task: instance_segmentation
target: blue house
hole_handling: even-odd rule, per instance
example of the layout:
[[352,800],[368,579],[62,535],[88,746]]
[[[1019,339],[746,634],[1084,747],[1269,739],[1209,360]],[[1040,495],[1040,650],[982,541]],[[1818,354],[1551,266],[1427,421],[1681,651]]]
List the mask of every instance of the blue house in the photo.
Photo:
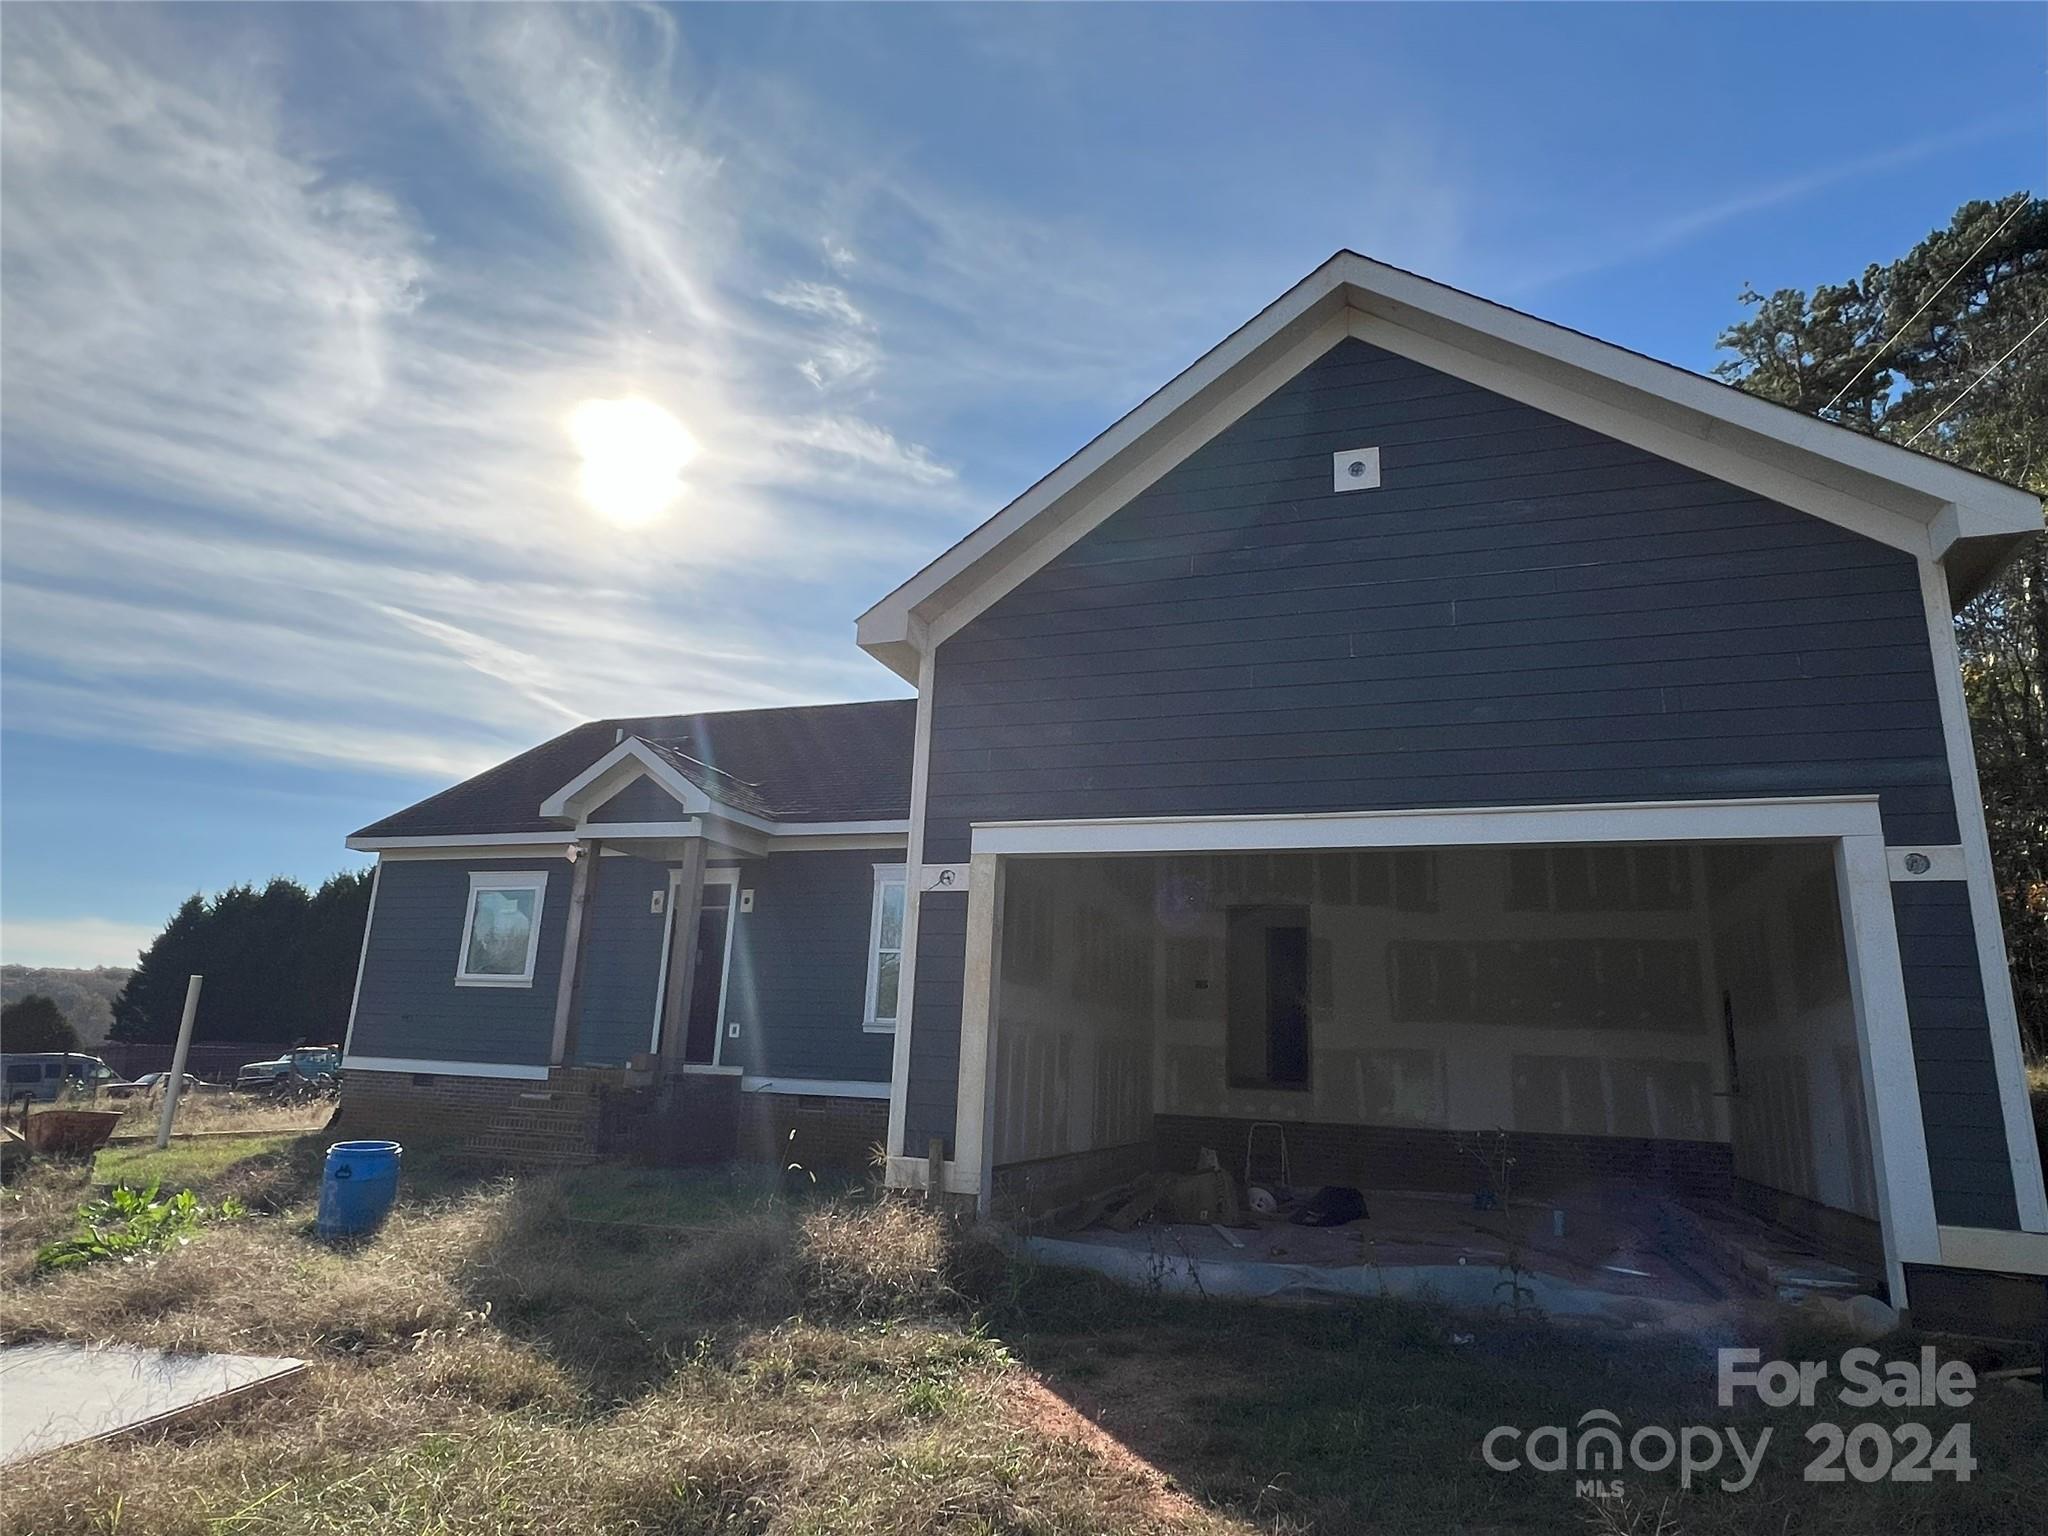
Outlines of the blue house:
[[355,835],[380,863],[346,1065],[350,1129],[432,1127],[508,1155],[657,1142],[683,1155],[879,1156],[892,1185],[942,1188],[983,1208],[1048,1206],[1217,1148],[1233,1166],[1284,1138],[1294,1180],[1451,1191],[1470,1184],[1469,1137],[1504,1130],[1529,1192],[1604,1181],[1709,1194],[1870,1253],[1895,1295],[1969,1271],[2048,1274],[2048,1219],[1950,615],[2042,527],[2033,495],[1347,252],[1336,256],[858,619],[857,643],[916,690],[915,700],[591,723]]

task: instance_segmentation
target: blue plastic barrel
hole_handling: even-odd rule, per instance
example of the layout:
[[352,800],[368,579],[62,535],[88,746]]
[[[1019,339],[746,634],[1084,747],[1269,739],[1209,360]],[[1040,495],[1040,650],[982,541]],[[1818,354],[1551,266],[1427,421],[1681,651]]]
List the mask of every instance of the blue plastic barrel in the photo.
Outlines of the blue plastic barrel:
[[340,1142],[330,1146],[326,1158],[317,1220],[318,1235],[329,1238],[353,1236],[373,1231],[387,1215],[395,1200],[403,1148],[395,1141],[365,1140]]

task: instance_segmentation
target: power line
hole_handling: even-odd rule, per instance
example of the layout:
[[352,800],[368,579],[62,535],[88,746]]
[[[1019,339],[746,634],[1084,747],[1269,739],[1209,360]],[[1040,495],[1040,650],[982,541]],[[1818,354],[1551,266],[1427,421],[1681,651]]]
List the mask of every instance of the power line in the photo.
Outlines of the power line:
[[2014,355],[2036,334],[2048,326],[2048,315],[2041,320],[2006,353],[1988,367],[1946,407],[1903,444],[1908,448],[1936,425],[1980,384]]
[[1882,357],[1885,347],[1906,333],[1912,325],[1953,282],[1997,238],[2019,213],[2031,203],[2031,197],[2023,194],[2004,220],[1965,261],[1957,266],[1948,277],[1897,330],[1878,344],[1869,359],[1821,410],[1822,416],[1833,409]]

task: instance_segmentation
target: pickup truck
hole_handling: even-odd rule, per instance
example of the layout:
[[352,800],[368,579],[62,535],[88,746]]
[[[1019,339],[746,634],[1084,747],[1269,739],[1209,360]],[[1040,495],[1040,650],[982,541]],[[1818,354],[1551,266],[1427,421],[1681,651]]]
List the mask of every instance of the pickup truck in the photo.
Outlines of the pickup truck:
[[283,1097],[312,1097],[331,1096],[338,1091],[340,1075],[340,1048],[335,1045],[298,1047],[277,1058],[245,1064],[238,1070],[234,1084],[235,1092]]

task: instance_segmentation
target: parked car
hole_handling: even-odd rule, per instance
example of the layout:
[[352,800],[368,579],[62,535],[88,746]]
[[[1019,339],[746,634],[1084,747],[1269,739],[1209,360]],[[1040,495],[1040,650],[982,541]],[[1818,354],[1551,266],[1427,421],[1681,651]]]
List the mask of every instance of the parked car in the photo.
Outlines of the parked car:
[[[140,1075],[131,1082],[102,1084],[100,1088],[100,1096],[119,1100],[156,1096],[166,1089],[171,1075],[169,1071],[153,1071]],[[220,1085],[209,1082],[188,1071],[185,1075],[183,1091],[187,1093],[221,1091]]]
[[75,1053],[46,1052],[0,1054],[0,1087],[10,1105],[25,1097],[41,1103],[54,1102],[74,1092],[93,1092],[105,1086],[122,1084],[119,1074],[98,1057]]
[[245,1064],[238,1071],[234,1085],[237,1092],[285,1097],[314,1097],[334,1094],[338,1089],[340,1074],[340,1047],[335,1045],[298,1047],[277,1058]]

